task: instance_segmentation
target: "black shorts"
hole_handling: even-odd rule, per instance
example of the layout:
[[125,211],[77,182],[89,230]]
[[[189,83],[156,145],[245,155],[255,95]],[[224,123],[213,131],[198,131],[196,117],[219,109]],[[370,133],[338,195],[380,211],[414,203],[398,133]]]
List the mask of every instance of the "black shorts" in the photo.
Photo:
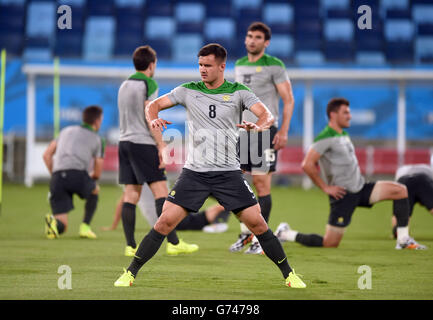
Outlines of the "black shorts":
[[170,191],[166,200],[176,204],[191,212],[197,212],[202,206],[205,201],[209,196],[213,196],[227,211],[233,211],[235,214],[244,209],[257,204],[257,201],[253,191],[243,176],[241,170],[232,171],[197,172],[184,168],[171,191]]
[[[271,172],[275,172],[277,163],[277,151],[273,149],[274,145],[272,142],[277,132],[277,127],[272,126],[267,133],[261,132],[256,133],[244,131],[240,131],[239,143],[247,144],[247,146],[238,145],[239,152],[239,156],[241,163],[241,169],[248,172],[256,171],[266,173]],[[263,143],[263,139],[267,138],[269,135],[269,142]]]
[[153,145],[142,144],[138,144],[127,141],[120,141],[118,149],[119,161],[119,184],[141,185],[145,183],[149,183],[166,180],[165,171],[166,170],[158,168],[160,164],[157,147]]
[[399,178],[397,182],[404,184],[408,190],[408,195],[410,207],[410,217],[412,214],[415,203],[419,203],[425,207],[429,210],[433,210],[433,181],[430,177],[425,174],[416,174]]
[[50,183],[50,203],[53,214],[67,213],[74,208],[73,201],[73,194],[77,194],[82,199],[87,199],[92,193],[92,192],[96,187],[96,183],[89,175],[86,171],[76,170],[61,170],[53,173]]
[[370,196],[374,187],[375,183],[365,183],[362,189],[358,193],[353,193],[347,192],[343,198],[338,200],[330,196],[329,198],[330,204],[330,214],[328,224],[333,226],[340,227],[345,227],[349,225],[351,221],[351,218],[356,207],[372,207],[372,204],[369,203]]

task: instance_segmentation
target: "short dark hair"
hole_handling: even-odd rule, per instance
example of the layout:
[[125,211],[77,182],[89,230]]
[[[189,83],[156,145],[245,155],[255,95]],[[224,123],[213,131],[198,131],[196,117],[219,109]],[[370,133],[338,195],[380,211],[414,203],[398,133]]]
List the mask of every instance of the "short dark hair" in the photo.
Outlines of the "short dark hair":
[[136,48],[133,54],[133,60],[134,66],[136,70],[145,70],[148,68],[149,64],[156,61],[156,54],[155,50],[148,45],[144,45],[146,46],[141,46]]
[[252,23],[251,23],[247,30],[247,32],[250,31],[259,31],[263,33],[266,41],[271,39],[271,30],[269,26],[262,22],[254,22]]
[[328,103],[326,111],[327,113],[328,118],[330,119],[330,113],[333,112],[338,112],[338,111],[342,105],[346,105],[348,106],[350,105],[348,100],[344,98],[332,98]]
[[227,58],[227,52],[225,48],[221,45],[217,43],[211,43],[202,47],[199,51],[197,57],[203,56],[214,55],[216,60],[217,59],[218,59],[224,62]]
[[103,112],[103,110],[100,106],[94,105],[92,105],[85,108],[82,114],[82,121],[87,124],[89,125],[93,125],[101,116]]

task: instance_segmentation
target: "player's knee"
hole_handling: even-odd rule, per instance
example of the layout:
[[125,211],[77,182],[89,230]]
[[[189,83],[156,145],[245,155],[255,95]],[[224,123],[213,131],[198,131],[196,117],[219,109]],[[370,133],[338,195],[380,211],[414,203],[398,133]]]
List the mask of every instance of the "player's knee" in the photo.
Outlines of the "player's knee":
[[160,233],[166,235],[172,231],[175,227],[174,223],[162,216],[160,216],[160,217],[157,221],[154,226],[154,229]]
[[262,234],[267,231],[268,227],[266,223],[263,219],[257,219],[257,221],[255,221],[248,225],[248,227],[251,231],[253,234],[257,235]]
[[340,240],[341,239],[330,239],[325,237],[323,240],[323,247],[332,248],[337,248],[339,246]]

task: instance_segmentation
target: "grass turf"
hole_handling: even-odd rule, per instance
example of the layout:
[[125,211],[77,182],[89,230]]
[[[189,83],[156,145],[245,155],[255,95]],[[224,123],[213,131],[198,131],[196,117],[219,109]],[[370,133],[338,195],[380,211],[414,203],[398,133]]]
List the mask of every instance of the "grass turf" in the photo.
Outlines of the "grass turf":
[[[297,299],[433,299],[433,217],[423,208],[417,205],[411,223],[411,233],[417,240],[431,248],[425,251],[399,251],[394,249],[395,243],[390,236],[391,202],[378,203],[373,209],[358,208],[341,244],[339,249],[308,248],[295,243],[283,243],[290,263],[297,273],[303,274],[308,289],[298,290],[286,288],[278,268],[264,256],[229,253],[228,248],[236,239],[240,229],[235,217],[230,217],[228,231],[222,234],[210,234],[194,231],[179,232],[180,237],[191,243],[197,243],[201,249],[195,254],[173,257],[165,254],[165,242],[158,253],[140,271],[132,288],[114,288],[113,283],[130,262],[130,258],[122,256],[125,244],[121,224],[115,231],[103,232],[99,227],[111,225],[115,204],[122,191],[118,186],[102,185],[98,208],[91,225],[98,236],[97,240],[79,239],[78,227],[83,215],[84,201],[74,198],[76,209],[69,214],[69,230],[58,240],[45,240],[43,217],[49,210],[47,199],[48,185],[38,185],[29,189],[22,186],[9,184],[4,187],[3,209],[0,218],[0,299],[89,299],[93,300],[104,299],[205,299],[209,300],[256,299],[290,300]],[[269,225],[273,230],[282,221],[287,221],[294,229],[323,234],[328,215],[328,205],[326,196],[318,190],[305,191],[301,189],[275,187],[272,192],[273,206]],[[372,290],[362,290],[358,289],[358,267],[368,265],[372,272]],[[57,287],[60,275],[57,269],[62,265],[69,265],[72,271],[72,290],[61,290]],[[136,240],[138,244],[150,228],[137,210]]]

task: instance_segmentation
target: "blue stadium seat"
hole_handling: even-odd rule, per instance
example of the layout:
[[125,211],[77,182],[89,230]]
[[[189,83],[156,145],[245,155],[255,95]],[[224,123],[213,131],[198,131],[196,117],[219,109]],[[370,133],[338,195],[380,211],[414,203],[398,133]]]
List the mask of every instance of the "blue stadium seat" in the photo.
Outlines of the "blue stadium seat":
[[249,7],[250,8],[260,8],[262,5],[262,0],[232,0],[232,4],[235,9],[237,10],[243,8]]
[[416,57],[419,62],[423,63],[427,62],[429,63],[433,61],[433,36],[421,36],[416,39],[415,45]]
[[145,30],[147,39],[168,39],[174,36],[175,32],[175,22],[173,18],[169,17],[161,17],[155,16],[157,17],[148,17],[146,24]]
[[350,0],[321,0],[321,7],[325,10],[334,9],[338,9],[340,10],[345,9],[349,9],[350,7]]
[[204,30],[205,37],[209,39],[229,39],[234,37],[235,33],[235,26],[234,21],[230,18],[210,18],[206,20]]
[[433,4],[421,4],[417,5],[413,4],[412,11],[412,15],[415,23],[432,23],[433,21]]
[[42,37],[51,38],[54,33],[57,21],[56,16],[57,9],[54,2],[50,2],[45,1],[43,2],[33,2],[29,3],[28,8],[27,15],[26,32],[26,36],[31,37]]
[[195,33],[203,31],[203,22],[205,15],[205,8],[202,3],[194,2],[185,2],[176,3],[175,10],[175,15],[177,26],[177,33]]
[[272,39],[269,46],[268,45],[267,51],[269,54],[274,55],[281,59],[286,60],[291,58],[294,50],[294,43],[293,39],[294,38],[289,35],[283,34],[273,34]]
[[115,3],[116,7],[120,8],[125,7],[129,7],[142,8],[144,5],[146,1],[147,0],[115,0]]
[[109,16],[97,16],[95,17],[88,17],[86,23],[86,29],[84,37],[83,50],[83,55],[85,59],[94,60],[109,60],[112,56],[114,45],[115,21],[113,17]]
[[346,19],[329,19],[324,22],[324,35],[325,39],[332,41],[340,40],[347,41],[351,41],[354,37],[354,24],[352,20]]
[[294,19],[294,12],[293,8],[290,4],[286,3],[267,3],[264,8],[263,14],[263,18],[264,22],[270,25],[279,24],[292,24]]
[[401,19],[389,19],[385,22],[384,31],[385,39],[388,41],[396,41],[400,40],[405,41],[412,41],[414,34],[414,30],[415,30],[413,22],[411,20]]
[[0,0],[0,6],[9,6],[24,7],[26,0]]
[[297,64],[304,65],[322,65],[325,61],[323,54],[321,51],[309,50],[303,50],[301,51],[297,51],[295,54],[295,61]]
[[357,51],[355,60],[357,64],[361,65],[370,66],[380,66],[385,64],[386,62],[385,56],[383,52],[379,51]]
[[146,14],[149,16],[170,16],[170,18],[173,14],[173,9],[172,4],[170,0],[146,0]]
[[197,62],[197,54],[200,49],[203,45],[203,38],[201,34],[178,34],[172,42],[172,57],[175,61],[182,62]]
[[409,42],[397,41],[395,42],[386,42],[386,47],[385,52],[386,58],[388,63],[396,64],[413,63],[414,59],[414,48],[412,40]]
[[406,10],[409,8],[409,0],[382,0],[381,2],[381,6],[383,10],[393,9]]
[[350,62],[354,60],[354,43],[351,41],[325,41],[324,53],[325,57],[328,61],[339,62]]
[[87,12],[89,16],[109,16],[114,14],[114,1],[112,0],[106,0],[102,1],[87,1]]
[[194,23],[200,23],[204,20],[205,14],[205,8],[202,3],[186,2],[181,2],[176,4],[175,9],[175,17],[177,22],[187,23],[185,22]]
[[26,45],[22,55],[25,60],[32,61],[47,61],[51,59],[52,55],[50,45],[50,39],[43,37],[34,37],[26,39]]
[[149,39],[144,43],[149,45],[155,50],[157,54],[157,58],[160,60],[168,60],[172,58],[172,55],[171,40],[161,39]]
[[140,33],[130,33],[128,34],[124,34],[120,37],[116,37],[116,41],[114,49],[114,55],[117,56],[124,56],[131,57],[134,50],[139,46],[145,45],[144,44],[144,38],[142,34]]

